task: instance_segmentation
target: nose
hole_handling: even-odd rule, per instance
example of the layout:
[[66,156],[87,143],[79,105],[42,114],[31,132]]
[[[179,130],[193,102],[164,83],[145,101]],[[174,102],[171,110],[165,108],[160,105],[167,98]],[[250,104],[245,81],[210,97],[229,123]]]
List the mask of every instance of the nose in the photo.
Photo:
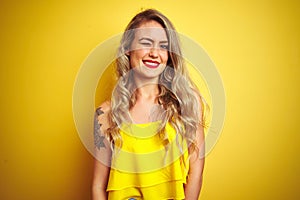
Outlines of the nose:
[[153,47],[150,49],[149,56],[154,58],[158,57],[158,49],[155,47]]

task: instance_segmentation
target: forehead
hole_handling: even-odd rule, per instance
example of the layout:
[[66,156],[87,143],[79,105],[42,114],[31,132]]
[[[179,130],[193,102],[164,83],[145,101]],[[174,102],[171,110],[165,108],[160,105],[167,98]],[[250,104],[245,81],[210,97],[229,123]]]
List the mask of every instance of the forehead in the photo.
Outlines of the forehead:
[[149,21],[141,24],[135,31],[135,39],[139,39],[144,37],[148,37],[154,40],[159,40],[157,41],[163,40],[167,40],[167,35],[165,30],[158,22],[154,21]]

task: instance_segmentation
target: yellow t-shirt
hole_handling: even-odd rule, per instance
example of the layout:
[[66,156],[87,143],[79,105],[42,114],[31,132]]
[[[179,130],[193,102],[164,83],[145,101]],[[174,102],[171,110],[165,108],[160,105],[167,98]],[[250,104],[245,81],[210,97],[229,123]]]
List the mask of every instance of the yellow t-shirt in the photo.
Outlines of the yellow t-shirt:
[[107,189],[109,195],[109,199],[119,200],[124,199],[142,199],[146,200],[161,199],[184,199],[184,187],[189,166],[187,161],[188,157],[187,145],[176,133],[174,128],[168,123],[165,128],[167,136],[167,146],[166,141],[162,139],[160,135],[157,131],[160,121],[143,124],[139,124],[123,125],[120,130],[120,133],[123,141],[121,149],[115,151],[115,154],[112,159],[112,162]]

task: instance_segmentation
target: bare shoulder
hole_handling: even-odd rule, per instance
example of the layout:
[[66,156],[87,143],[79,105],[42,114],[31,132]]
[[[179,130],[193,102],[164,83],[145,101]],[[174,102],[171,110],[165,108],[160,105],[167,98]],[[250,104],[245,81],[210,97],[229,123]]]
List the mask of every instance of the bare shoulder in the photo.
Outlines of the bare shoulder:
[[107,101],[103,102],[100,106],[96,108],[96,112],[99,116],[100,115],[104,113],[108,113],[111,109],[111,105],[110,101]]
[[95,115],[96,115],[95,118],[101,126],[101,130],[102,128],[104,132],[106,130],[110,127],[109,122],[109,114],[111,109],[111,105],[109,101],[105,101],[105,102],[100,105],[100,106],[96,108]]
[[194,96],[195,96],[198,103],[198,108],[199,114],[203,114],[203,112],[205,101],[204,99],[198,90],[194,88],[193,90],[194,94]]

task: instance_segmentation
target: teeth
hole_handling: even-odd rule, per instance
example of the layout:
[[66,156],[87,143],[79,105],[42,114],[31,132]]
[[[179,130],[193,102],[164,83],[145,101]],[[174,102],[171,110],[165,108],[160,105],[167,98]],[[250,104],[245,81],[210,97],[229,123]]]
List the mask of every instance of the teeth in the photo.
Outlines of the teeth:
[[145,64],[153,66],[157,66],[159,64],[157,63],[149,62],[145,62]]

